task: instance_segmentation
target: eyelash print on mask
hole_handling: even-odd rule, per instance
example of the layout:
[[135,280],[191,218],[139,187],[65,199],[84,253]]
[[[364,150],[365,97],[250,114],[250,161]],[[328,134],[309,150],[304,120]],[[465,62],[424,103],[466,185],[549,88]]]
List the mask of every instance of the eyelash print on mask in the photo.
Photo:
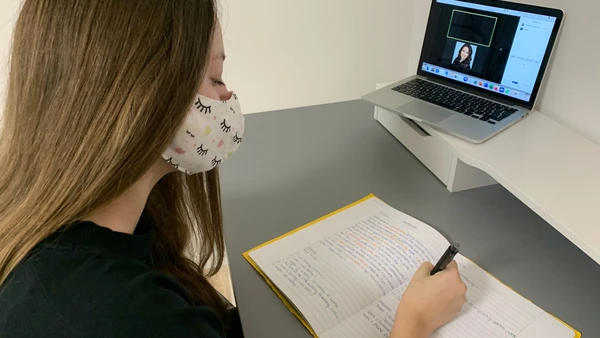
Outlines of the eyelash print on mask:
[[172,161],[172,157],[168,159],[165,161],[176,169],[178,169],[179,165],[178,164],[174,164]]
[[186,134],[190,135],[192,138],[195,138],[195,135],[188,130],[186,130]]
[[198,155],[203,156],[205,156],[208,152],[209,149],[203,149],[203,144],[201,144],[196,150],[198,154]]
[[238,100],[238,98],[236,94],[234,93],[233,92],[233,96],[235,100]]
[[197,109],[205,114],[211,114],[212,110],[211,106],[207,106],[203,105],[199,97],[198,99],[195,103]]
[[231,107],[230,106],[230,110],[231,110],[233,114],[236,114],[235,110]]
[[231,130],[231,126],[227,126],[226,121],[224,118],[223,122],[220,123],[221,127],[221,130],[226,133],[229,133]]
[[240,144],[242,142],[242,138],[238,136],[237,132],[233,138],[233,140],[236,144]]
[[221,163],[223,161],[221,160],[217,160],[217,159],[216,155],[215,157],[211,162],[212,166],[215,167]]

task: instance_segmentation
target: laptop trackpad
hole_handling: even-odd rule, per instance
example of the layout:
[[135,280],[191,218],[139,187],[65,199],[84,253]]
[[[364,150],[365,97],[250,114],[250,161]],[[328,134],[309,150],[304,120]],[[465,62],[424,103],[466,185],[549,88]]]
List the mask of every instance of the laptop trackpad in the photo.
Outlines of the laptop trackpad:
[[418,100],[413,101],[395,109],[415,117],[431,123],[437,123],[453,115],[453,113],[447,111],[443,108]]

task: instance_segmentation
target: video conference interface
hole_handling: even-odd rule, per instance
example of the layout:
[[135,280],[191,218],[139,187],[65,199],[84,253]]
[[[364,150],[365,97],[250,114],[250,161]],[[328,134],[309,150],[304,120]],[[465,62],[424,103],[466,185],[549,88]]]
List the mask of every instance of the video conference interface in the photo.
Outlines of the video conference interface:
[[421,69],[441,76],[526,101],[530,100],[556,21],[555,17],[470,3],[456,0],[437,0],[438,5],[432,7],[431,19],[438,24],[433,31],[429,31],[425,39]]

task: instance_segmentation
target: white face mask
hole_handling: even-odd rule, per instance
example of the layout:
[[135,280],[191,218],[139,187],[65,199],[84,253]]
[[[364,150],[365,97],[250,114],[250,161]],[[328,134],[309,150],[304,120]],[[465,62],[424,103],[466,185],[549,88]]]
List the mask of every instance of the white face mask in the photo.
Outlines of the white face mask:
[[211,170],[217,166],[235,152],[241,143],[244,131],[244,120],[237,95],[234,92],[228,101],[220,101],[197,95],[183,124],[176,134],[171,144],[164,152],[162,156],[167,162],[175,168],[190,175]]

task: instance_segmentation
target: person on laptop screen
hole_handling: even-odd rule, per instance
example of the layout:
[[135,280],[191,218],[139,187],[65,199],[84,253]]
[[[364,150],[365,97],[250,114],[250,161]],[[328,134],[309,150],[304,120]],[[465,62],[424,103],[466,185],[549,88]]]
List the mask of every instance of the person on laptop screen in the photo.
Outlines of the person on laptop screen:
[[460,49],[458,54],[454,60],[452,65],[459,67],[463,69],[471,69],[471,63],[472,59],[473,49],[471,45],[467,43],[465,43]]

